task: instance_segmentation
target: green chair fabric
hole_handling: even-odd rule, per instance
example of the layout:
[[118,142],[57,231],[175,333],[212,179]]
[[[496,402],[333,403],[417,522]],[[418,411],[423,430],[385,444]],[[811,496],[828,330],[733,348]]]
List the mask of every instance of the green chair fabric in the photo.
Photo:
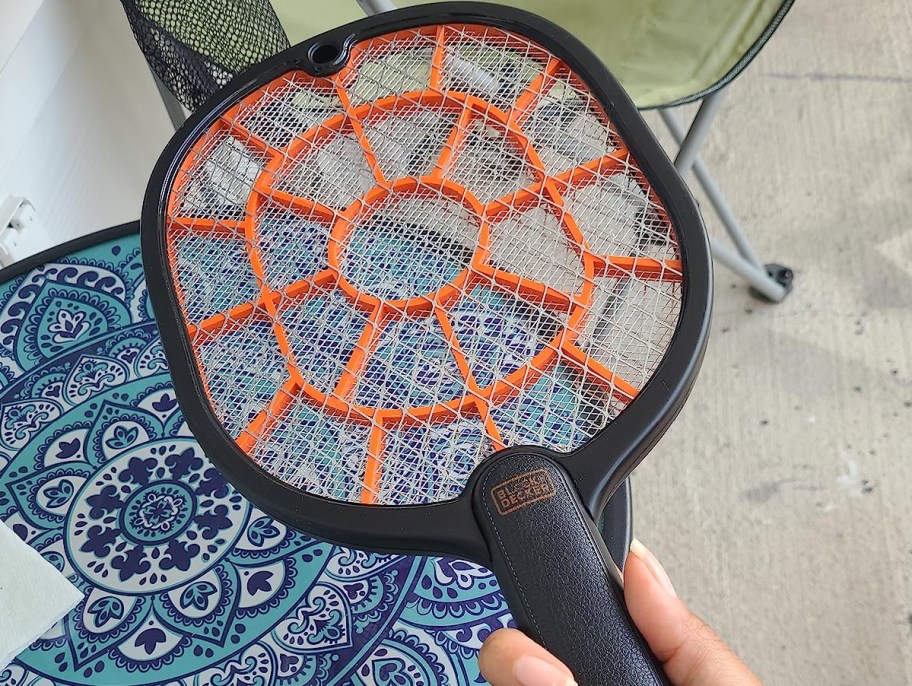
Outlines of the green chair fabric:
[[[579,38],[601,57],[641,109],[674,105],[697,99],[727,84],[745,67],[768,39],[791,6],[793,0],[506,0],[493,0],[525,9],[550,19]],[[358,17],[361,13],[355,3],[338,0],[312,0],[305,5],[299,0],[271,0],[292,44]],[[416,4],[414,0],[396,4]]]
[[354,0],[271,0],[272,5],[292,45],[321,33],[364,17],[364,13]]

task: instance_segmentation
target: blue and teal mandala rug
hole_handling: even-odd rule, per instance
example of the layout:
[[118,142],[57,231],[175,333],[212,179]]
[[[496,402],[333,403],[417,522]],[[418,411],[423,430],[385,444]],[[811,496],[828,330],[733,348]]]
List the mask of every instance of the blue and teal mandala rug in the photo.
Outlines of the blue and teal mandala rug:
[[135,225],[128,225],[82,240],[61,257],[6,271],[0,280],[0,519],[84,591],[84,602],[0,674],[2,686],[45,686],[49,684],[229,686],[360,684],[450,686],[480,683],[475,656],[485,636],[511,620],[491,572],[465,561],[377,555],[329,545],[288,529],[248,503],[210,465],[181,418],[146,292]]

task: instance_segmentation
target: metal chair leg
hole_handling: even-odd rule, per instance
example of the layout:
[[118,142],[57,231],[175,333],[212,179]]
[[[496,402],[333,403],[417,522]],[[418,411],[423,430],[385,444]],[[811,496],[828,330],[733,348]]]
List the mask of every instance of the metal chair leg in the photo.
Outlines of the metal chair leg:
[[699,150],[706,137],[723,98],[724,91],[719,91],[704,100],[689,130],[685,130],[675,112],[666,109],[660,110],[660,115],[680,148],[679,152],[675,160],[675,166],[684,178],[691,169],[706,193],[740,253],[750,262],[759,267],[762,263],[747,239],[724,196],[699,155]]
[[181,104],[154,72],[150,69],[161,98],[174,128],[177,129],[186,121],[187,117]]
[[780,302],[790,290],[793,275],[791,269],[773,264],[759,267],[750,263],[723,243],[710,236],[710,246],[713,257],[747,282],[755,293],[774,303]]
[[711,127],[723,99],[723,91],[705,97],[688,130],[685,132],[677,117],[676,113],[669,109],[661,109],[660,113],[673,135],[679,147],[674,163],[680,174],[685,177],[691,170],[699,157],[700,150],[709,133]]
[[366,15],[371,16],[396,9],[396,5],[390,0],[356,0],[359,5]]
[[780,302],[790,290],[793,275],[791,270],[778,264],[763,264],[752,247],[724,196],[699,155],[699,151],[708,133],[725,93],[723,89],[705,97],[690,127],[687,131],[676,114],[667,108],[659,110],[660,115],[680,148],[675,160],[675,166],[684,178],[692,170],[737,249],[737,253],[730,250],[721,242],[711,239],[713,254],[719,261],[747,281],[759,295],[773,302]]

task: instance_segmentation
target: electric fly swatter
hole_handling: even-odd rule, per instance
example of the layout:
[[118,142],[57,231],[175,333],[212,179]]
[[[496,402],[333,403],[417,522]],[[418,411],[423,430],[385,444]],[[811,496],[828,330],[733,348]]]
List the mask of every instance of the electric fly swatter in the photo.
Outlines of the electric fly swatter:
[[664,677],[626,615],[617,574],[592,523],[612,492],[659,438],[683,404],[702,357],[709,317],[710,269],[706,236],[692,199],[628,98],[592,54],[570,35],[538,17],[498,6],[456,3],[391,12],[343,27],[288,50],[237,78],[191,118],[167,148],[152,177],[143,212],[143,248],[149,289],[182,407],[191,427],[213,462],[258,506],[297,528],[342,544],[395,552],[463,556],[494,569],[518,624],[568,664],[582,684],[657,684]]

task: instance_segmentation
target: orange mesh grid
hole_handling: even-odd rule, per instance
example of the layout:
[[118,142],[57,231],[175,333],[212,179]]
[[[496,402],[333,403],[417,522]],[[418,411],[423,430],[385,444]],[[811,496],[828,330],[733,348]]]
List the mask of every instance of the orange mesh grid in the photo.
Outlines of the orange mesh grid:
[[[390,427],[447,424],[467,417],[480,420],[495,451],[507,445],[491,410],[530,388],[559,364],[572,367],[583,379],[623,406],[637,395],[641,380],[627,379],[607,361],[580,344],[580,337],[593,315],[596,280],[663,283],[680,295],[681,263],[676,253],[663,257],[601,252],[587,241],[587,220],[571,211],[566,198],[620,174],[633,181],[654,206],[657,225],[673,239],[667,217],[620,140],[610,149],[558,172],[538,149],[529,130],[537,106],[559,83],[585,90],[563,63],[543,49],[507,32],[483,26],[442,26],[403,31],[362,42],[353,48],[348,64],[331,78],[317,78],[296,70],[260,87],[226,111],[192,147],[176,175],[168,205],[168,245],[178,293],[194,350],[257,319],[270,326],[288,375],[275,393],[236,436],[237,444],[249,454],[285,419],[290,407],[300,402],[347,423],[370,427],[360,502],[375,503],[382,479],[385,444]],[[478,237],[467,265],[453,278],[433,291],[398,299],[383,298],[359,288],[344,274],[347,248],[353,233],[387,202],[403,199],[446,199],[472,219]],[[432,404],[404,407],[359,405],[353,393],[385,330],[398,320],[432,316],[437,320],[464,383],[464,393]],[[491,288],[553,314],[564,324],[527,363],[484,386],[478,383],[450,320],[450,307],[477,286]],[[365,321],[344,367],[321,391],[297,359],[280,314],[287,308],[327,292],[341,294]],[[492,260],[492,230],[531,210],[556,222],[577,263],[578,283],[573,289],[563,289],[510,271]],[[194,320],[191,294],[182,287],[181,239],[197,236],[241,246],[259,287],[256,296]],[[281,207],[324,228],[327,236],[325,265],[314,274],[277,288],[269,276],[262,246],[261,217]],[[396,176],[383,167],[371,137],[390,117],[413,116],[416,111],[449,123],[432,168],[420,176]],[[213,147],[228,136],[243,156],[263,163],[237,186],[246,194],[242,214],[221,216],[191,208],[186,201],[202,164],[212,159]],[[447,53],[447,46],[474,41],[516,51],[537,70],[528,80],[517,74],[517,92],[483,98],[479,93],[452,87],[464,65]],[[371,177],[356,180],[365,189],[344,204],[295,192],[289,179],[314,157],[329,152],[340,141],[358,143]],[[459,165],[476,130],[498,142],[509,156],[517,157],[532,183],[495,198],[480,198],[475,189],[460,181]],[[283,146],[254,133],[249,123],[285,89],[298,88],[326,102],[324,119],[290,136]],[[427,83],[406,92],[365,94],[361,72],[392,56],[413,52],[427,59]],[[610,129],[603,112],[593,112]]]

